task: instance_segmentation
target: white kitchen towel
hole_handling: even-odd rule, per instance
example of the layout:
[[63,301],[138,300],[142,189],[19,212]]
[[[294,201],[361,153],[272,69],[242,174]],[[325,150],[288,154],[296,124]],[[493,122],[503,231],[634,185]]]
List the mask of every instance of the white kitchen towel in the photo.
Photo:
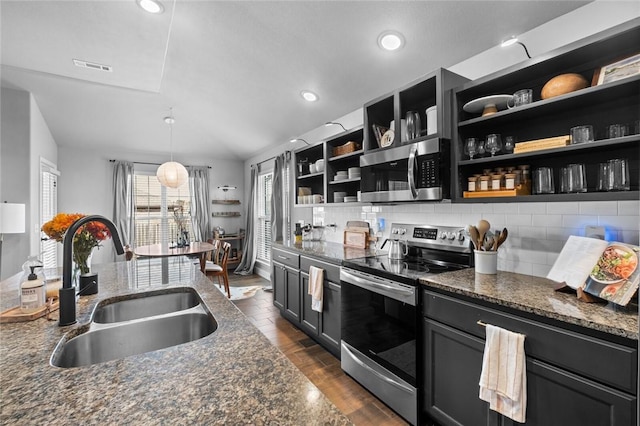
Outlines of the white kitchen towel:
[[322,312],[323,306],[323,290],[324,270],[310,265],[309,272],[309,279],[308,294],[312,296],[311,309],[318,312]]
[[526,387],[526,360],[524,350],[524,342],[525,338],[524,334],[515,333],[493,325],[486,324],[486,338],[480,382],[479,398],[489,403],[491,409],[521,423],[525,423],[527,398]]

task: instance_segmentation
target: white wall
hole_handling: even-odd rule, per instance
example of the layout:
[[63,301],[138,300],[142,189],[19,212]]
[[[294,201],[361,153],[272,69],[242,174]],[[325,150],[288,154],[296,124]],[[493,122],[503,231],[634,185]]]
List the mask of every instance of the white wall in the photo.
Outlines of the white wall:
[[[0,162],[2,163],[0,179],[0,202],[18,203],[25,204],[25,208],[28,213],[31,208],[29,191],[30,185],[29,162],[29,121],[30,95],[26,92],[2,88],[0,97],[1,113],[1,129]],[[29,235],[25,234],[7,234],[3,236],[1,267],[1,280],[20,271],[20,267],[30,254]],[[25,219],[26,230],[30,230],[30,214]]]
[[[633,244],[639,244],[640,224],[640,206],[638,201],[609,201],[611,202],[497,203],[452,204],[448,202],[402,204],[395,206],[367,206],[357,207],[329,206],[318,208],[293,208],[292,221],[303,220],[307,223],[313,223],[314,219],[337,225],[335,230],[328,229],[325,233],[325,240],[341,243],[343,230],[347,220],[368,220],[376,230],[377,218],[384,218],[388,226],[381,237],[388,237],[388,230],[392,222],[402,222],[459,226],[474,224],[480,219],[487,219],[492,225],[492,229],[508,227],[510,236],[499,254],[499,269],[545,277],[569,235],[584,235],[584,227],[588,225],[606,226],[609,231],[609,238]],[[527,46],[532,56],[539,55],[640,16],[640,3],[633,1],[611,1],[603,0],[594,2],[518,36]],[[509,48],[495,47],[448,68],[454,72],[474,80],[527,59],[523,49],[518,44]],[[286,143],[251,159],[245,163],[245,177],[250,165],[290,148]],[[331,135],[323,125],[300,136],[312,143]],[[358,110],[334,121],[349,120],[348,128],[363,124],[363,109]]]
[[[98,214],[109,218],[113,217],[112,163],[108,160],[113,159],[136,162],[161,163],[169,159],[165,156],[125,152],[85,150],[60,147],[58,167],[61,173],[58,183],[59,191],[58,208],[59,212],[91,214]],[[174,154],[174,160],[186,165],[203,166],[210,166],[210,187],[211,199],[224,199],[224,193],[216,187],[224,185],[235,186],[239,189],[227,193],[227,199],[244,199],[243,192],[244,183],[242,171],[242,161],[219,161],[212,157],[184,157]],[[244,226],[246,205],[244,203],[239,207],[243,210],[241,218],[211,218],[212,227],[220,224],[227,232],[233,232]],[[101,249],[95,250],[92,259],[92,263],[112,262],[114,253],[111,242],[106,241]],[[211,205],[211,210],[230,210],[220,206]],[[235,211],[237,206],[233,206]]]

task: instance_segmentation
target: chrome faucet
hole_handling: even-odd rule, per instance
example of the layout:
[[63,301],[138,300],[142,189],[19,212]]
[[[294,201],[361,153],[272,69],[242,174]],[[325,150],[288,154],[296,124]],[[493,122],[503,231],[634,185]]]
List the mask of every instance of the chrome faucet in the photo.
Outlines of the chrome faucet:
[[78,229],[85,224],[94,221],[104,224],[109,230],[117,253],[124,254],[124,249],[117,230],[114,224],[108,219],[99,215],[89,215],[81,218],[74,222],[66,231],[63,242],[63,262],[62,287],[59,291],[59,326],[66,326],[76,323],[76,289],[72,285],[72,262],[73,238]]

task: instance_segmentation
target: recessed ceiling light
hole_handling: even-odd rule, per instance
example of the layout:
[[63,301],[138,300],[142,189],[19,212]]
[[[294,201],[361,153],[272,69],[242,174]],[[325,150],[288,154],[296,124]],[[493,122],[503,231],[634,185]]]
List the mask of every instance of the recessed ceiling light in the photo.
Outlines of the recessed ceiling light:
[[164,12],[164,8],[160,2],[155,0],[136,0],[137,4],[144,10],[150,13],[157,14]]
[[385,50],[392,51],[400,49],[404,44],[404,38],[400,32],[388,30],[380,34],[378,38],[378,45]]
[[312,92],[307,90],[304,90],[300,93],[303,98],[304,99],[309,102],[314,102],[318,100],[318,95]]

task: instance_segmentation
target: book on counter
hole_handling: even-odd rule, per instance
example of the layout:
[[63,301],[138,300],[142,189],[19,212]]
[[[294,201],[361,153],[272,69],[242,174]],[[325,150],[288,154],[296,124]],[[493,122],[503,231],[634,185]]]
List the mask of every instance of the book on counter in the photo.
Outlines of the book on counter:
[[640,283],[640,271],[638,267],[640,260],[640,247],[619,242],[610,242],[599,239],[575,236],[570,236],[561,251],[559,256],[547,276],[551,280],[564,284],[579,292],[583,292],[622,306],[626,306],[637,291]]

